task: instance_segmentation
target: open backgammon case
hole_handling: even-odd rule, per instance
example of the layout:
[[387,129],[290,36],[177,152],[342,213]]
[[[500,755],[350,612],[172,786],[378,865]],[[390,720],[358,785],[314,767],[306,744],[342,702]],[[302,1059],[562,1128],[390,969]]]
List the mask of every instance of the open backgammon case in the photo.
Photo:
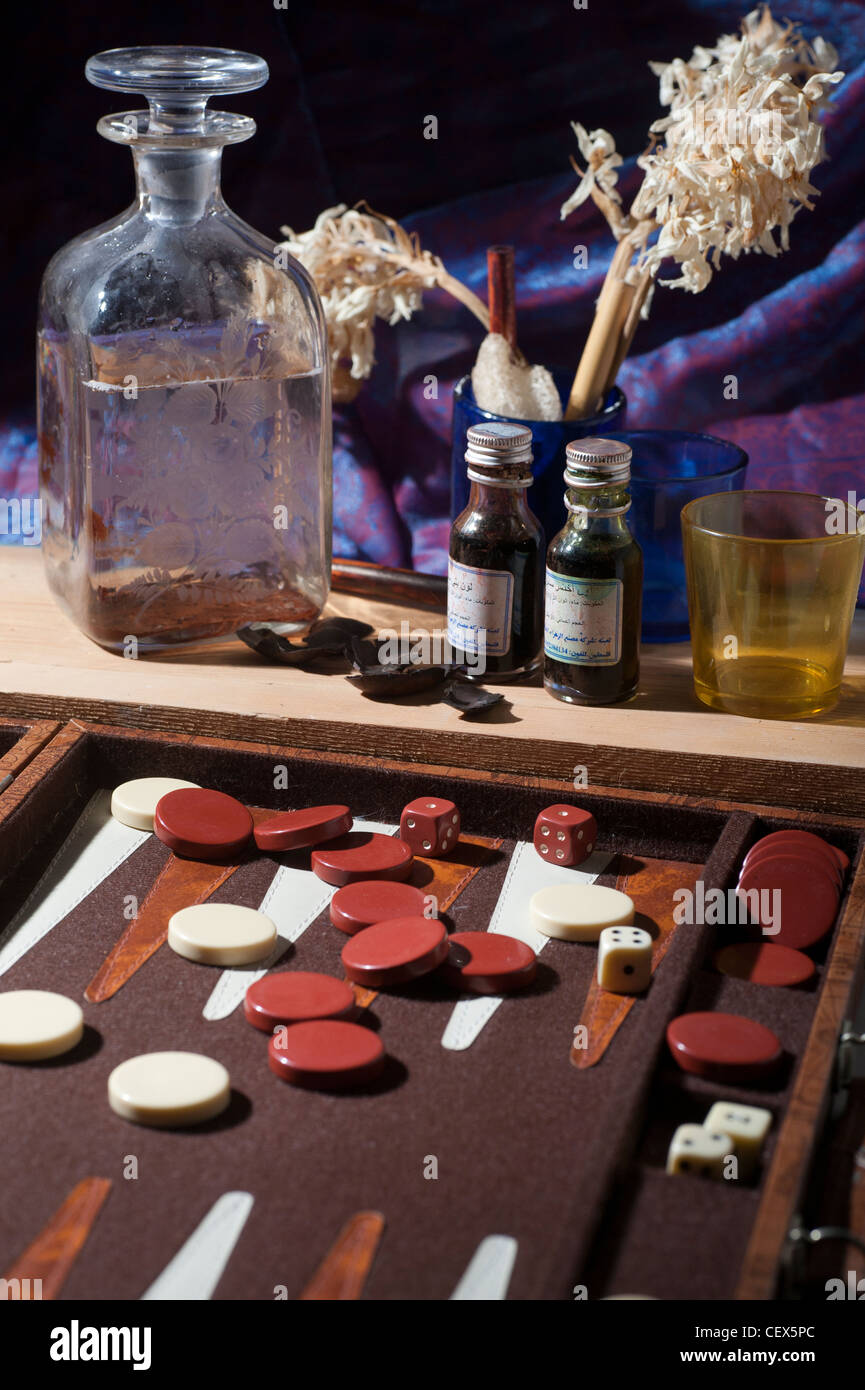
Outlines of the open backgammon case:
[[[53,989],[85,1003],[86,1035],[72,1053],[33,1067],[4,1067],[0,1159],[4,1180],[0,1275],[43,1279],[59,1298],[136,1300],[175,1275],[180,1250],[194,1279],[203,1226],[214,1299],[333,1298],[329,1251],[350,1249],[355,1298],[444,1300],[459,1295],[468,1277],[501,1281],[500,1297],[553,1300],[639,1295],[668,1300],[789,1297],[789,1231],[809,1209],[809,1181],[836,1083],[839,1038],[852,1011],[865,955],[864,820],[620,788],[570,787],[549,780],[70,722],[67,726],[3,722],[0,766],[16,773],[0,796],[0,967],[4,989]],[[243,1016],[244,972],[189,963],[152,938],[118,957],[118,946],[172,856],[154,835],[114,836],[108,805],[113,787],[144,775],[185,778],[266,810],[345,801],[358,819],[395,829],[405,803],[436,792],[461,807],[462,839],[448,866],[417,859],[418,886],[434,880],[448,929],[485,930],[496,913],[518,910],[514,881],[528,867],[534,818],[550,801],[578,801],[598,823],[599,883],[625,888],[662,948],[648,992],[607,1013],[592,1000],[596,950],[587,944],[549,940],[531,988],[494,1006],[465,1005],[434,976],[359,1001],[388,1054],[380,1080],[353,1094],[329,1094],[287,1087],[267,1069],[266,1040]],[[835,927],[813,952],[816,976],[799,988],[770,988],[720,974],[711,964],[718,928],[672,922],[673,886],[730,889],[747,849],[769,830],[813,828],[852,860]],[[220,1060],[231,1075],[232,1103],[218,1119],[180,1133],[128,1125],[106,1103],[107,1077],[124,1057],[164,1049],[197,1051]],[[282,967],[339,974],[344,937],[304,894],[309,857],[299,853],[242,858],[213,898],[257,908],[280,888]],[[771,1027],[783,1044],[783,1062],[770,1082],[736,1087],[685,1074],[674,1065],[664,1035],[672,1017],[690,1011],[730,1011]],[[774,1118],[760,1167],[751,1182],[723,1183],[665,1173],[666,1150],[676,1125],[701,1118],[718,1099],[767,1108]],[[573,1046],[581,1023],[589,1038],[582,1053]]]

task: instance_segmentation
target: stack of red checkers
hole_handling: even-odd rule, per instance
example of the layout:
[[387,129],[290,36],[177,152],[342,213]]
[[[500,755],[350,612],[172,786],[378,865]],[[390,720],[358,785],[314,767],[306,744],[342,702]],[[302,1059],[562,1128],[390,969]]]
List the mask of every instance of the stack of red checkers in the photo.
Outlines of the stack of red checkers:
[[425,916],[426,897],[421,890],[406,883],[387,880],[372,879],[357,881],[339,889],[332,897],[329,908],[331,923],[349,936],[379,922],[393,918]]
[[262,851],[279,852],[312,846],[345,834],[351,830],[353,821],[348,807],[344,805],[325,805],[295,811],[278,813],[257,825],[254,834],[256,844]]
[[270,1068],[279,1078],[296,1086],[312,1089],[343,1090],[364,1086],[380,1075],[385,1066],[386,1056],[381,1040],[372,1030],[357,1023],[330,1019],[297,1023],[277,1032],[268,1044],[268,1059]]
[[346,982],[322,973],[291,970],[268,974],[256,981],[247,989],[244,1001],[244,1013],[247,1020],[259,1030],[270,1033],[277,1027],[315,1019],[350,1017],[356,1010],[354,993]]
[[720,1012],[696,1012],[678,1016],[667,1027],[667,1042],[675,1062],[684,1071],[725,1083],[751,1083],[772,1073],[782,1059],[782,1049],[778,1038],[770,1029],[746,1017]]
[[347,976],[356,983],[376,989],[410,981],[430,972],[442,964],[448,954],[448,937],[444,925],[437,919],[429,919],[419,915],[382,921],[365,929],[350,939],[343,948],[341,958]]
[[831,930],[836,917],[849,860],[845,854],[811,832],[796,830],[783,830],[765,836],[750,850],[743,863],[736,894],[747,903],[752,921],[770,933],[775,944],[801,949],[815,944]]
[[411,873],[413,862],[412,850],[400,838],[371,832],[354,832],[344,835],[313,851],[311,857],[312,869],[317,876],[327,883],[339,887],[365,879],[406,880]]
[[824,863],[829,870],[834,872],[842,886],[851,862],[845,853],[812,832],[793,829],[771,832],[759,840],[746,855],[743,866],[757,861],[769,855],[785,854],[815,857]]
[[252,835],[253,821],[249,810],[233,797],[215,790],[200,788],[183,788],[166,793],[157,803],[154,816],[154,833],[177,855],[207,862],[220,862],[238,855],[245,847]]
[[489,931],[454,932],[449,939],[449,954],[441,969],[441,974],[453,988],[479,994],[500,995],[525,988],[533,982],[536,972],[536,956],[532,948],[517,938]]

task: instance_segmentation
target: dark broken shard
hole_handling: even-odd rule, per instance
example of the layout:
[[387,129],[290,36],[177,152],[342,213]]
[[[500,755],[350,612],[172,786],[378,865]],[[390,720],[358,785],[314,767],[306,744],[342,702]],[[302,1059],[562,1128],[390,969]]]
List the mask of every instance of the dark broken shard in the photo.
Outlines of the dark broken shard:
[[441,697],[443,702],[467,715],[483,713],[504,699],[502,692],[495,692],[458,677],[451,677],[446,684]]
[[353,637],[347,649],[347,655],[357,673],[369,672],[379,674],[384,671],[393,672],[407,672],[420,670],[441,672],[441,679],[463,675],[467,669],[463,663],[441,663],[433,665],[424,665],[412,662],[404,663],[380,662],[379,655],[382,647],[387,646],[388,642],[364,641]]
[[370,698],[394,699],[423,692],[441,684],[446,674],[444,667],[381,665],[368,665],[345,678]]
[[275,661],[283,660],[284,656],[294,650],[293,644],[269,626],[262,624],[244,626],[236,632],[236,636],[259,655],[268,660]]
[[370,624],[347,618],[333,617],[317,620],[311,627],[304,640],[307,646],[318,647],[339,645],[345,648],[351,639],[355,638],[359,639],[367,637],[374,631]]
[[301,667],[309,667],[335,659],[344,660],[346,656],[344,642],[335,644],[315,646],[295,645],[290,645],[290,651],[280,658],[282,664]]
[[433,666],[410,664],[382,664],[379,660],[380,645],[367,637],[373,630],[372,626],[350,619],[335,618],[317,621],[303,643],[293,643],[279,631],[281,624],[256,624],[247,626],[238,631],[237,636],[263,659],[288,666],[306,668],[337,658],[348,662],[354,669],[346,678],[366,696],[374,699],[395,700],[439,688],[439,698],[465,716],[479,715],[503,699],[502,693],[494,693],[463,678],[465,667],[457,663]]
[[381,669],[379,658],[379,648],[375,641],[362,640],[359,636],[351,636],[346,645],[346,656],[357,674],[362,674],[371,669],[377,671]]
[[327,645],[308,646],[291,642],[267,624],[245,626],[236,633],[237,637],[265,660],[291,666],[310,666],[327,658],[345,656],[345,638]]

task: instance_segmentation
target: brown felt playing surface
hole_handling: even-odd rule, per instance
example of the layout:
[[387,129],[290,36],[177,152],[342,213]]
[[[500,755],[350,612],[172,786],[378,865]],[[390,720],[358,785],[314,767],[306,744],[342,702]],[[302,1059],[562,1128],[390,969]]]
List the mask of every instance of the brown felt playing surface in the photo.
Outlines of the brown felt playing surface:
[[[819,988],[768,990],[719,975],[700,964],[717,942],[714,928],[680,928],[645,997],[638,998],[600,1065],[580,1072],[570,1063],[570,1044],[596,963],[596,947],[550,940],[540,957],[534,986],[505,1001],[468,1051],[444,1051],[440,1040],[456,998],[436,976],[377,996],[366,1014],[391,1056],[383,1079],[365,1094],[321,1095],[281,1084],[267,1069],[267,1038],[249,1027],[239,1006],[225,1021],[207,1022],[200,1012],[221,972],[182,960],[164,946],[107,1004],[83,1004],[88,1031],[76,1052],[40,1067],[2,1067],[5,1122],[0,1131],[5,1213],[0,1245],[0,1272],[12,1263],[83,1175],[111,1177],[114,1187],[63,1290],[64,1298],[137,1299],[223,1192],[248,1189],[256,1203],[215,1293],[221,1299],[272,1299],[279,1284],[297,1298],[349,1217],[360,1209],[383,1211],[387,1225],[363,1296],[380,1299],[447,1299],[484,1236],[507,1233],[520,1242],[509,1297],[567,1299],[582,1278],[592,1298],[615,1292],[642,1292],[672,1298],[731,1296],[759,1200],[760,1185],[736,1188],[663,1174],[666,1143],[676,1124],[702,1116],[715,1099],[740,1098],[782,1114]],[[102,734],[78,744],[32,794],[36,811],[62,807],[56,824],[26,861],[3,906],[2,924],[94,790],[146,773],[182,776],[274,810],[333,799],[349,802],[354,815],[396,823],[403,804],[430,788],[428,775],[316,761],[291,763],[286,792],[273,792],[274,753],[157,744]],[[576,795],[598,816],[599,848],[620,854],[602,883],[628,872],[638,910],[640,855],[705,867],[706,886],[728,886],[760,827],[746,814]],[[51,988],[79,999],[124,925],[124,895],[144,897],[170,852],[152,838],[2,978],[0,988]],[[125,1123],[109,1110],[105,1092],[111,1068],[133,1054],[164,1049],[202,1051],[228,1067],[236,1094],[226,1115],[193,1131],[152,1131]],[[747,1014],[775,1029],[790,1054],[773,1090],[726,1088],[678,1074],[663,1049],[665,1023],[678,1012],[716,1007]],[[446,918],[454,930],[486,928],[517,838],[530,839],[535,815],[551,799],[549,791],[444,778],[432,790],[460,806],[464,832],[506,840],[462,892]],[[331,926],[326,909],[282,960],[285,967],[339,974],[345,935]],[[271,858],[254,853],[213,899],[258,907],[278,862],[309,865],[308,850]],[[128,1155],[138,1158],[138,1179],[122,1177]],[[424,1179],[424,1166],[435,1155],[438,1179]],[[700,869],[683,867],[683,887]],[[855,836],[838,839],[853,853]]]

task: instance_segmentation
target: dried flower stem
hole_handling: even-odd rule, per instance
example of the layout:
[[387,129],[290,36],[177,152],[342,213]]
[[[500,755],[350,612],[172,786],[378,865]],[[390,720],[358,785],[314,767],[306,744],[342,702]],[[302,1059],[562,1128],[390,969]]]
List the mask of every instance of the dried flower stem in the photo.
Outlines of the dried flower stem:
[[443,268],[435,272],[435,284],[461,303],[472,312],[484,328],[486,332],[490,331],[489,309],[477,295]]
[[613,369],[618,347],[634,295],[633,287],[625,280],[608,272],[596,309],[591,328],[571,391],[564,419],[577,420],[593,414],[600,408],[603,398],[603,388]]
[[643,270],[634,289],[630,307],[624,325],[620,334],[617,348],[611,368],[601,393],[602,401],[616,383],[619,371],[629,351],[649,293],[653,283],[653,275],[647,270]]
[[597,411],[629,350],[640,317],[647,317],[658,272],[665,261],[678,263],[680,278],[658,282],[697,293],[706,288],[725,256],[735,259],[742,253],[777,255],[789,247],[790,225],[801,208],[812,209],[817,191],[810,182],[811,172],[824,158],[823,129],[817,120],[832,87],[843,79],[834,47],[819,37],[808,43],[796,24],[776,22],[765,3],[743,18],[740,35],[721,35],[713,48],[695,48],[690,60],[649,64],[660,80],[660,101],[670,112],[651,125],[649,146],[636,162],[645,175],[629,210],[624,210],[616,185],[622,161],[610,132],[573,126],[586,167],[571,161],[581,182],[561,210],[562,218],[591,197],[608,222],[618,244],[596,305],[595,317],[571,393],[566,419],[574,419]]
[[[609,266],[596,304],[595,315],[572,388],[565,414],[565,420],[576,420],[597,413],[610,386],[614,383],[618,367],[625,354],[621,349],[627,325],[632,321],[636,287],[628,279],[634,252],[632,233],[626,233],[618,242]],[[631,339],[636,326],[634,321]]]

